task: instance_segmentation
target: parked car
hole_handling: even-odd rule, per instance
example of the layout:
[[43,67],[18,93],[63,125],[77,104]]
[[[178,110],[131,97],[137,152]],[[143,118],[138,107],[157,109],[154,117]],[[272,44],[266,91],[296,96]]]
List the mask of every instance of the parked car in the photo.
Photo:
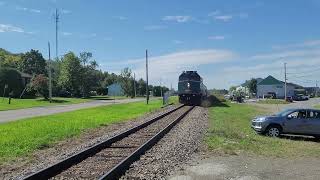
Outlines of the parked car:
[[293,98],[293,100],[298,101],[302,101],[309,100],[309,97],[305,95],[299,94],[297,96],[296,94]]
[[312,109],[288,109],[271,116],[262,116],[254,118],[251,123],[251,127],[258,133],[273,137],[277,137],[283,134],[309,135],[313,136],[316,138],[320,138],[320,110]]
[[286,101],[289,102],[293,102],[293,98],[291,96],[287,96],[289,97],[286,97]]

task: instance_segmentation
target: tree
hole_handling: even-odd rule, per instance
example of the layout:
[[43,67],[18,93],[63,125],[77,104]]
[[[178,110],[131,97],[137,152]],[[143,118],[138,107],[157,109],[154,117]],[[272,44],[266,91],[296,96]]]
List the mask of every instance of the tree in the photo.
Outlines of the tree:
[[37,50],[30,49],[32,50],[22,55],[21,59],[21,63],[19,67],[20,71],[30,74],[34,74],[36,75],[41,74],[45,74],[47,73],[46,66],[46,62],[41,53]]
[[48,99],[49,95],[48,80],[48,78],[43,74],[39,74],[41,75],[37,75],[32,79],[31,84],[31,88],[35,90],[35,91],[46,99]]
[[236,90],[237,87],[235,86],[231,86],[229,89],[229,91],[230,93]]
[[250,93],[256,93],[257,91],[257,79],[252,78],[248,83],[247,87],[249,88]]
[[[5,96],[8,96],[12,91],[13,97],[19,97],[21,93],[23,90],[23,85],[21,75],[17,70],[10,68],[5,68],[1,67],[0,70],[0,93],[2,97],[3,93]],[[5,91],[5,95],[4,93]]]
[[140,96],[142,96],[146,95],[146,83],[142,78],[138,80],[137,85],[137,94]]
[[60,74],[59,78],[58,83],[62,88],[68,91],[73,95],[71,96],[80,96],[80,91],[82,79],[82,69],[81,62],[77,56],[74,53],[70,52],[66,54],[65,54],[61,62]]
[[128,68],[124,68],[121,72],[120,76],[121,78],[120,83],[125,95],[133,97],[134,94],[133,85],[132,71]]
[[169,91],[169,88],[161,86],[153,86],[153,96],[155,96],[160,97],[161,95],[161,90],[162,92],[162,96],[165,92]]

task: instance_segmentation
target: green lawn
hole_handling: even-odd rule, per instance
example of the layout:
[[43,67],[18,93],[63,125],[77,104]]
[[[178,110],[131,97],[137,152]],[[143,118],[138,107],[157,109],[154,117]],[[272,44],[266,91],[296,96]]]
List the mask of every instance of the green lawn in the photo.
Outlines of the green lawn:
[[135,118],[153,110],[160,108],[162,104],[160,100],[151,101],[149,105],[144,102],[137,102],[125,104],[119,104],[74,111],[47,116],[32,118],[17,121],[4,124],[0,124],[0,163],[7,161],[16,157],[29,155],[37,149],[48,146],[60,140],[73,136],[78,135],[83,131],[88,129],[110,124]]
[[281,99],[264,99],[266,100],[262,100],[258,101],[258,103],[263,104],[288,104],[290,103]]
[[236,154],[240,152],[244,152],[267,156],[286,157],[299,157],[303,156],[312,157],[320,157],[320,142],[307,141],[307,139],[300,139],[291,140],[283,138],[271,138],[259,135],[256,134],[250,127],[250,120],[255,116],[259,114],[265,114],[262,109],[258,109],[249,105],[225,103],[215,107],[210,108],[210,128],[206,139],[209,149],[217,153]]
[[53,102],[51,104],[49,101],[42,98],[30,99],[13,99],[11,100],[11,104],[8,104],[8,98],[0,98],[0,111],[9,110],[19,109],[44,106],[49,106],[67,104],[72,104],[86,102],[90,101],[90,99],[72,98],[61,98],[55,97],[57,98],[53,98]]

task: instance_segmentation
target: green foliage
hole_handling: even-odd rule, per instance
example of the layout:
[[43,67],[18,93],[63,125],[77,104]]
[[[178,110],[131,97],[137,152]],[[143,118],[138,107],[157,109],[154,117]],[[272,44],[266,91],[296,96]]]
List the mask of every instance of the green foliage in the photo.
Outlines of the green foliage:
[[[17,70],[10,68],[0,68],[0,95],[2,96],[4,93],[5,90],[5,96],[7,96],[12,92],[13,97],[19,97],[19,96],[23,90],[23,86],[22,79],[20,74]],[[5,89],[5,87],[7,84],[7,89]]]
[[32,50],[22,55],[21,59],[22,59],[19,69],[23,72],[30,74],[37,74],[35,75],[42,74],[47,74],[46,66],[46,62],[41,53],[37,50],[30,49]]
[[133,79],[131,69],[127,68],[124,68],[121,72],[120,76],[121,78],[120,80],[121,86],[125,94],[125,95],[133,97],[134,93],[133,84]]
[[38,74],[40,75],[37,75],[32,79],[31,84],[31,88],[35,90],[35,91],[46,99],[48,99],[49,95],[48,79],[45,75],[41,74]]
[[68,91],[74,96],[80,96],[80,91],[82,79],[82,67],[80,63],[81,63],[79,59],[74,53],[70,52],[66,54],[65,54],[61,62],[60,74],[58,82],[58,84],[64,88]]
[[137,92],[138,96],[142,96],[146,95],[146,83],[142,78],[138,80],[137,85]]
[[60,140],[73,136],[78,135],[85,130],[99,127],[109,125],[113,123],[121,122],[138,117],[148,112],[152,111],[161,107],[162,105],[161,101],[157,100],[158,101],[151,101],[149,105],[144,102],[137,102],[133,103],[112,105],[80,110],[52,115],[21,120],[4,124],[0,124],[0,162],[1,162],[23,156],[29,155],[36,150],[42,148],[40,147],[48,146]]
[[160,86],[153,86],[153,90],[152,88],[153,91],[153,95],[159,97],[161,96],[161,92],[162,94],[162,95],[166,92],[170,90],[166,87]]
[[15,68],[19,66],[21,62],[21,55],[15,54],[13,54],[1,48],[0,49],[0,67],[6,67]]
[[248,83],[247,87],[249,88],[250,93],[257,93],[257,79],[252,78]]

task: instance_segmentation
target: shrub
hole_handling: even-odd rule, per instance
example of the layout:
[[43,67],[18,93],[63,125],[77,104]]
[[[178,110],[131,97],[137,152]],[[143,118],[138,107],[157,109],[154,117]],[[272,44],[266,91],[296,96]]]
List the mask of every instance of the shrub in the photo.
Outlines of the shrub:
[[48,99],[49,95],[49,93],[48,88],[49,90],[48,83],[48,78],[43,74],[39,74],[41,75],[36,75],[32,80],[31,85],[34,90],[38,92],[37,93],[44,97],[46,99]]
[[11,68],[0,68],[0,95],[2,96],[4,93],[5,86],[9,87],[5,90],[5,96],[8,96],[10,92],[11,93],[13,97],[19,97],[23,90],[23,86],[21,74],[16,70]]

